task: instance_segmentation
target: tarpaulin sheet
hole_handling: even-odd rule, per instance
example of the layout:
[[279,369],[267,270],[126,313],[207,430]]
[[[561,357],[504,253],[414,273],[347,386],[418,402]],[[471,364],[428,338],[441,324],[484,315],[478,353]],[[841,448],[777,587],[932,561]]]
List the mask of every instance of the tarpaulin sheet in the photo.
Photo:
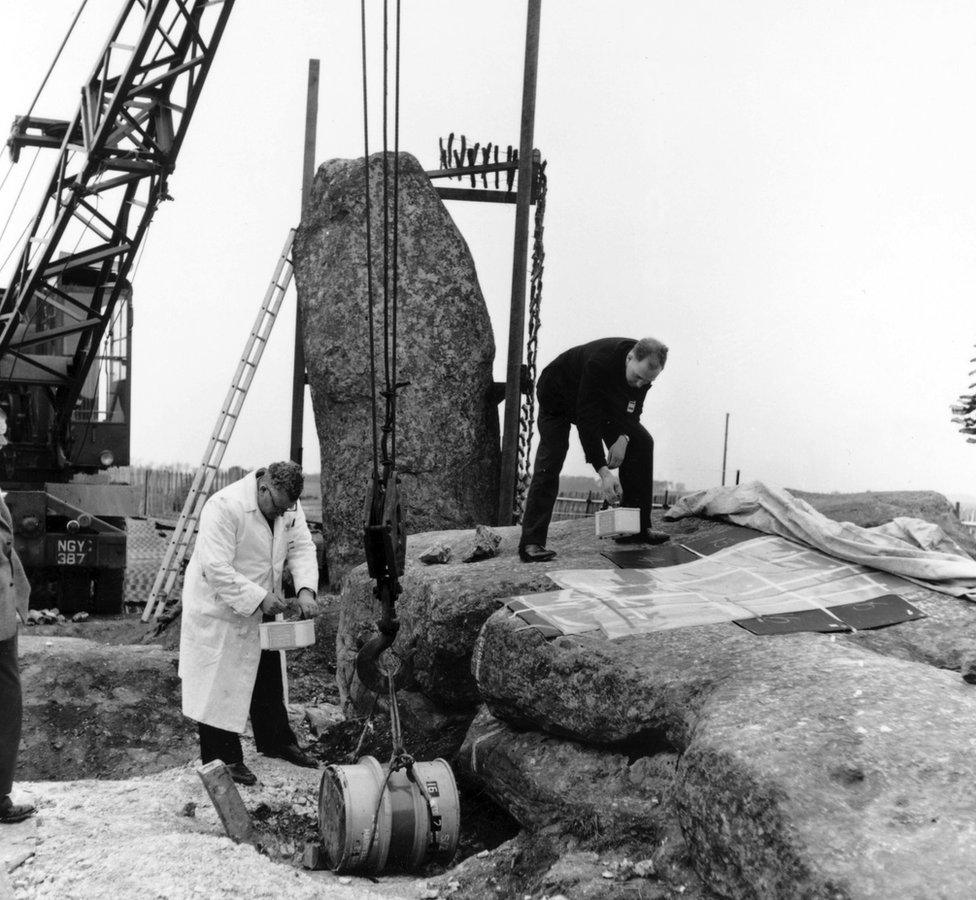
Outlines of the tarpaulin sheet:
[[908,586],[898,577],[867,567],[834,559],[817,551],[778,537],[764,535],[685,564],[648,569],[556,570],[547,574],[562,590],[511,598],[505,605],[530,627],[540,627],[547,636],[598,631],[611,638],[696,625],[712,624],[859,602],[897,593]]
[[665,513],[665,519],[672,520],[688,516],[697,516],[717,518],[797,541],[831,556],[895,574],[940,592],[976,601],[976,562],[937,525],[916,518],[900,517],[882,526],[865,528],[846,522],[837,522],[824,516],[804,501],[779,488],[770,487],[757,480],[733,487],[709,489],[684,496]]

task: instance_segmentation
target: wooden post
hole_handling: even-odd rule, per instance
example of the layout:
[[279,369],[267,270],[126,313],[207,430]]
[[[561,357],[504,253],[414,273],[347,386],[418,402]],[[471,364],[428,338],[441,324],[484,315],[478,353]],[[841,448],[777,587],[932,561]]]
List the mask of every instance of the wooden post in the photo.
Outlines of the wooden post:
[[[300,465],[303,461],[302,437],[303,433],[305,389],[307,383],[301,311],[296,294],[296,308],[292,396],[290,459]],[[306,110],[306,116],[300,214],[304,215],[304,209],[309,197],[314,176],[319,75],[319,59],[309,59]],[[289,701],[289,690],[285,652],[279,650],[283,690],[283,701],[287,709]]]
[[525,322],[525,301],[530,210],[532,195],[534,126],[541,10],[541,0],[528,0],[516,210],[505,403],[497,524],[506,525],[511,523],[517,473],[517,462],[522,356]]
[[[296,297],[296,318],[292,388],[290,459],[301,466],[303,459],[302,444],[306,374],[301,313]],[[314,175],[319,75],[319,60],[309,58],[304,149],[300,215],[304,214],[304,208],[309,196]]]
[[225,764],[220,760],[216,760],[196,768],[228,836],[237,843],[257,844],[258,836],[248,812]]
[[724,486],[726,479],[726,466],[727,458],[728,436],[730,414],[726,412],[725,421],[725,428],[723,448],[722,473],[721,476],[721,485]]

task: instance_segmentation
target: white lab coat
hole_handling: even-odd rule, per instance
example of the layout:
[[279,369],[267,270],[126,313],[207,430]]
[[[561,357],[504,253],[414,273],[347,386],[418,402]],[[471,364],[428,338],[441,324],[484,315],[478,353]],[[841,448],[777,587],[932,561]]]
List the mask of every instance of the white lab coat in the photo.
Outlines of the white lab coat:
[[317,592],[318,567],[315,550],[301,505],[275,519],[274,535],[258,506],[256,481],[261,469],[215,493],[202,508],[194,550],[184,577],[179,667],[182,684],[182,711],[190,719],[218,728],[239,733],[244,732],[260,656],[259,627],[263,617],[259,606],[268,591],[280,592],[283,570],[286,560],[297,591],[305,587]]

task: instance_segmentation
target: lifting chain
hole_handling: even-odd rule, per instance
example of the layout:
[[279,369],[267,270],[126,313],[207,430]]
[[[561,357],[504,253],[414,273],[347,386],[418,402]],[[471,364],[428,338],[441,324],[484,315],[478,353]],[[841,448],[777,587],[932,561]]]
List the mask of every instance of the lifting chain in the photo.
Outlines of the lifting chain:
[[519,420],[520,424],[517,449],[517,477],[513,515],[513,522],[518,525],[521,521],[530,480],[531,450],[535,413],[535,394],[538,335],[541,320],[540,316],[545,256],[544,243],[544,219],[547,187],[546,162],[542,161],[535,168],[535,186],[536,202],[530,286],[526,363],[523,369],[522,397]]

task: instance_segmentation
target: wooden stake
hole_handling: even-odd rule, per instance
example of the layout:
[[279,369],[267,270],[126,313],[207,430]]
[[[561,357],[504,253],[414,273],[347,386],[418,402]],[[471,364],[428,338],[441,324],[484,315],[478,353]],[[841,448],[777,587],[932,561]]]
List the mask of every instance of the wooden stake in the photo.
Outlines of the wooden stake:
[[218,759],[196,768],[228,836],[237,843],[258,844],[258,835],[234,782],[226,765]]
[[[290,459],[301,466],[303,454],[302,441],[304,413],[305,387],[307,382],[301,317],[296,298],[296,319],[292,391]],[[314,173],[319,75],[319,59],[309,59],[304,150],[300,216],[303,212],[310,193]]]

